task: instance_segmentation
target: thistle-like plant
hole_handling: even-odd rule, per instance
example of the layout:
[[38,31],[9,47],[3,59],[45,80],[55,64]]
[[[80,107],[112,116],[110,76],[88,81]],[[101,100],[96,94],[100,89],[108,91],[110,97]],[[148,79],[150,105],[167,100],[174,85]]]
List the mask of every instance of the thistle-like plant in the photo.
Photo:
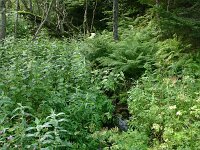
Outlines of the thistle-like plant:
[[35,120],[35,125],[31,127],[28,127],[26,130],[27,133],[26,136],[28,138],[32,141],[31,144],[30,144],[26,146],[27,148],[42,149],[54,148],[56,149],[60,147],[70,147],[71,145],[70,143],[63,140],[61,136],[62,133],[66,133],[69,132],[62,127],[62,123],[67,122],[67,118],[66,120],[64,117],[65,114],[61,112],[61,113],[56,114],[52,109],[51,113],[46,119],[44,123],[40,120],[37,117]]
[[[25,143],[26,143],[25,134],[25,129],[27,128],[28,124],[28,117],[29,119],[32,115],[29,113],[28,113],[31,108],[27,106],[23,106],[21,103],[17,103],[18,107],[17,108],[13,110],[11,114],[13,114],[8,123],[8,116],[4,116],[7,117],[1,121],[3,121],[0,131],[1,136],[0,141],[0,146],[4,148],[4,149],[17,148],[23,148]],[[12,126],[8,126],[11,122]],[[4,102],[6,102],[5,100]],[[4,106],[3,104],[2,106]]]

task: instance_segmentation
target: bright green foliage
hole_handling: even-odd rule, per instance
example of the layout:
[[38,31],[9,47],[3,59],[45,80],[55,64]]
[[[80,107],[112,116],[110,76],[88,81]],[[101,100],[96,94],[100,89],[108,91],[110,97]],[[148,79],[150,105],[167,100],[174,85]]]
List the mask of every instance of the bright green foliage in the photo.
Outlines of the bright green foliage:
[[100,87],[100,89],[101,89],[106,92],[109,91],[115,92],[119,91],[120,87],[124,85],[125,79],[123,72],[118,72],[120,73],[112,72],[114,71],[107,69],[109,68],[104,68],[102,69],[98,69],[93,71],[93,76],[92,80],[98,82]]
[[[129,131],[120,133],[114,129],[99,131],[94,134],[94,137],[100,140],[104,149],[122,149],[126,150],[135,149],[150,149],[154,150],[161,149],[192,149],[196,150],[200,148],[198,140],[200,138],[198,134],[200,132],[199,119],[200,114],[199,95],[200,86],[199,77],[199,53],[187,53],[192,46],[184,44],[175,34],[172,38],[163,39],[161,30],[155,24],[155,22],[150,22],[148,26],[144,27],[140,26],[128,34],[124,32],[121,37],[127,37],[116,43],[106,40],[106,36],[100,36],[104,44],[95,45],[95,38],[94,40],[94,44],[89,54],[91,60],[96,60],[92,62],[101,70],[108,68],[112,70],[116,70],[124,72],[126,74],[128,70],[131,72],[135,72],[141,66],[142,70],[138,80],[136,80],[135,84],[127,94],[128,109],[131,116],[129,120]],[[135,69],[119,69],[123,66],[133,65],[133,62],[138,62]],[[134,73],[131,77],[137,79],[138,71],[135,76]],[[143,59],[143,62],[137,61],[140,57],[141,55]],[[114,94],[119,96],[120,92],[114,92]],[[103,46],[112,47],[108,50]],[[131,60],[122,62],[122,60],[127,60],[127,58]],[[127,50],[129,55],[125,55]],[[103,73],[99,73],[100,75],[104,76]],[[123,86],[118,83],[120,88]],[[114,81],[117,85],[117,80]],[[99,43],[100,40],[96,39]]]
[[151,138],[150,141],[152,147],[155,147],[155,149],[185,149],[189,148],[191,149],[200,148],[198,142],[199,137],[196,133],[200,132],[199,123],[199,107],[200,109],[199,100],[199,92],[200,84],[198,80],[190,76],[184,75],[179,80],[178,76],[168,76],[159,72],[152,75],[144,76],[141,80],[137,86],[130,91],[130,96],[128,100],[129,108],[130,112],[132,115],[130,122],[130,126],[142,132],[144,132]]
[[[34,119],[34,117],[29,113],[28,112],[31,108],[26,106],[22,106],[19,102],[18,107],[14,110],[12,114],[11,120],[14,126],[9,128],[4,127],[2,131],[0,141],[1,139],[1,146],[5,149],[15,148],[16,149],[50,149],[54,148],[55,149],[61,147],[71,147],[71,144],[67,141],[61,140],[62,136],[62,134],[66,134],[68,132],[62,128],[63,126],[63,122],[67,121],[67,120],[63,118],[64,113],[55,114],[54,110],[51,113],[45,120],[44,124],[41,124],[41,119],[40,121],[37,117],[35,120],[35,126],[30,126],[30,122],[33,123],[32,119]],[[61,115],[62,119],[58,119]],[[62,124],[62,126],[59,125]]]
[[[117,43],[111,41],[105,37],[103,37],[107,35],[102,35],[97,39],[93,41],[93,44],[90,51],[88,55],[89,59],[93,62],[95,66],[102,67],[108,67],[117,72],[123,71],[124,72],[126,77],[131,78],[136,78],[138,77],[144,72],[145,68],[144,66],[147,62],[151,64],[153,60],[152,59],[152,54],[156,52],[157,48],[156,46],[157,36],[158,32],[156,27],[152,27],[156,25],[152,23],[149,23],[149,24],[146,28],[142,29],[136,29],[131,31],[126,29],[122,35],[122,40]],[[101,40],[98,39],[100,38]]]
[[[92,150],[96,149],[129,150],[196,150],[200,149],[199,139],[200,125],[200,63],[199,42],[200,20],[199,15],[199,0],[160,1],[156,4],[156,0],[119,0],[119,28],[120,40],[116,42],[112,38],[112,12],[112,1],[98,0],[88,0],[87,19],[83,17],[86,8],[84,0],[66,0],[57,2],[53,6],[48,18],[49,24],[43,25],[49,30],[42,30],[37,40],[33,41],[26,39],[12,39],[14,21],[13,12],[9,19],[7,31],[11,35],[0,49],[0,148],[5,149],[52,149]],[[94,18],[94,27],[92,32],[98,29],[105,30],[101,33],[97,32],[93,40],[82,35],[75,35],[86,39],[72,40],[58,40],[45,38],[50,30],[57,36],[73,35],[83,31],[83,20],[86,19],[84,23],[85,29],[90,30],[95,2],[97,2],[96,12]],[[27,18],[37,24],[41,23],[42,10],[34,6],[33,13],[23,13]],[[30,26],[26,21],[19,19],[18,36],[23,37],[30,33]],[[120,130],[118,117],[128,122],[128,131],[126,132]],[[40,0],[42,6],[45,2]],[[35,6],[37,2],[33,0]],[[147,10],[146,14],[141,16]]]
[[[200,114],[199,96],[200,84],[198,77],[199,77],[199,61],[199,54],[195,56],[181,52],[179,48],[180,44],[176,39],[172,39],[159,43],[160,49],[154,57],[158,62],[154,65],[159,65],[159,69],[153,70],[148,64],[146,72],[137,82],[128,93],[128,105],[131,116],[129,122],[129,131],[127,132],[118,133],[115,129],[96,133],[95,136],[99,138],[105,150],[109,147],[114,150],[121,149],[125,150],[136,149],[150,149],[154,150],[171,149],[188,149],[195,150],[200,148],[199,141],[200,124],[199,120]],[[163,61],[164,58],[167,61]],[[170,49],[171,55],[169,52]]]
[[151,39],[152,35],[152,30],[150,30],[151,26],[145,29],[137,31],[133,30],[131,34],[129,31],[130,36],[128,36],[122,41],[114,45],[114,49],[112,54],[111,54],[106,57],[100,58],[99,60],[103,66],[108,66],[118,71],[122,71],[129,77],[136,77],[141,74],[144,70],[144,64],[148,62],[149,63],[151,63],[151,56],[154,51],[155,53],[156,47],[155,48],[154,44],[156,41],[156,39]]
[[31,127],[28,127],[26,130],[27,133],[25,137],[29,139],[29,141],[35,141],[35,143],[33,143],[30,145],[29,146],[27,141],[25,147],[29,149],[31,148],[35,148],[42,149],[42,148],[49,149],[58,149],[63,147],[67,148],[72,147],[72,144],[70,142],[62,140],[62,136],[65,134],[69,134],[67,130],[64,129],[64,122],[68,122],[70,120],[63,119],[65,118],[65,114],[63,113],[55,114],[55,113],[52,109],[51,115],[46,118],[45,123],[41,124],[41,122],[37,117],[35,120],[35,126]]
[[129,93],[128,106],[129,104],[129,110],[132,115],[129,124],[131,127],[141,132],[146,134],[149,138],[150,149],[199,149],[200,147],[198,140],[200,138],[198,134],[196,134],[200,132],[199,123],[200,106],[199,103],[199,95],[200,83],[198,78],[196,78],[199,74],[199,67],[197,67],[198,62],[195,62],[196,56],[191,55],[184,53],[180,52],[180,43],[174,39],[175,40],[166,40],[161,44],[156,56],[159,61],[156,65],[158,64],[160,68],[155,71],[147,71],[143,77],[139,80],[137,84]]
[[[26,134],[25,130],[31,134],[35,134],[36,137],[31,136],[30,146],[43,147],[47,147],[51,145],[56,147],[65,141],[72,143],[72,148],[89,149],[98,146],[96,142],[89,138],[90,133],[100,129],[103,122],[112,111],[112,106],[110,101],[99,91],[98,87],[92,85],[90,71],[84,56],[80,52],[81,46],[75,42],[50,40],[51,42],[47,39],[40,39],[37,41],[32,42],[26,39],[15,42],[9,39],[0,50],[0,77],[1,110],[1,120],[0,131],[5,130],[4,139],[10,136],[14,138],[8,145],[10,149],[16,145],[24,147],[25,141],[23,141]],[[47,123],[48,122],[51,130],[41,132],[36,128]],[[57,118],[51,118],[56,116],[55,112],[62,112],[66,115],[61,115]],[[41,139],[41,141],[37,141],[37,136],[48,136],[47,139]],[[58,121],[64,121],[64,123],[61,122],[61,126],[54,124],[56,120]],[[19,116],[13,117],[12,122],[9,121],[9,117],[15,114]],[[5,144],[5,140],[0,142],[1,147]],[[17,110],[12,113],[7,113],[14,109]],[[56,111],[49,115],[52,109]],[[39,142],[44,142],[48,139],[47,143],[43,144]],[[20,107],[15,106],[20,102]],[[37,118],[35,123],[34,123],[35,117]],[[64,120],[68,120],[67,124]],[[62,130],[57,132],[54,130]],[[63,133],[66,129],[67,133]],[[22,137],[21,141],[18,137]],[[27,114],[32,114],[34,117]],[[57,119],[54,121],[51,119]]]
[[104,149],[105,150],[110,150],[108,149],[115,150],[127,150],[131,149],[138,150],[146,150],[147,148],[148,141],[148,137],[144,134],[137,132],[139,131],[134,131],[122,132],[122,133],[118,131],[118,128],[114,128],[110,130],[104,129],[101,131],[97,131],[91,136],[99,140],[100,144],[100,147]]

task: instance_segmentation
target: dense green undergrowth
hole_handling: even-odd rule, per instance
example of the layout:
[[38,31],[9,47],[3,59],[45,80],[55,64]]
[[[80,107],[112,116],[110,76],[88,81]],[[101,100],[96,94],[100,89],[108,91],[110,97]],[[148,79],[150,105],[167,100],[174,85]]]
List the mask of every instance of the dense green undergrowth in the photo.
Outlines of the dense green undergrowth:
[[[123,38],[117,43],[110,41],[104,35],[92,42],[92,48],[88,55],[89,59],[97,70],[104,70],[111,69],[110,74],[114,72],[116,74],[120,72],[124,73],[125,82],[115,82],[115,88],[111,89],[103,89],[112,91],[113,99],[117,97],[122,102],[126,101],[128,105],[129,116],[129,132],[118,133],[118,129],[109,130],[105,129],[97,132],[93,136],[99,139],[106,149],[132,150],[151,149],[161,150],[178,149],[200,149],[198,132],[200,132],[199,123],[200,116],[199,93],[200,84],[199,79],[199,53],[191,51],[191,46],[183,43],[175,34],[173,37],[164,39],[162,35],[162,30],[153,22],[148,22],[145,27],[125,31],[122,35]],[[123,86],[127,86],[127,80],[131,80],[131,86],[130,91],[128,87],[122,88]]]
[[112,111],[112,107],[111,103],[96,86],[91,84],[90,71],[84,56],[80,52],[80,47],[79,43],[75,42],[40,39],[38,41],[32,42],[28,39],[16,41],[8,40],[0,50],[0,54],[1,58],[0,63],[0,106],[1,115],[0,118],[1,123],[0,128],[1,133],[0,140],[0,146],[4,149],[40,149],[44,148],[49,149],[60,149],[64,148],[79,149],[93,149],[94,147],[98,147],[98,141],[91,140],[90,134],[102,127],[103,122],[109,117]]
[[[4,149],[89,149],[137,150],[167,150],[176,149],[180,150],[187,149],[195,150],[200,148],[199,142],[199,138],[200,126],[199,128],[200,110],[199,92],[200,84],[199,80],[200,74],[199,69],[199,52],[190,51],[191,46],[185,43],[175,33],[172,37],[163,38],[163,30],[158,26],[157,19],[153,20],[147,15],[139,18],[133,24],[123,28],[120,41],[114,43],[111,33],[106,31],[98,35],[93,39],[87,39],[79,41],[67,40],[60,41],[56,40],[40,38],[34,42],[27,39],[22,39],[18,40],[8,39],[0,50],[0,122],[0,146]],[[127,119],[129,128],[127,132],[121,131],[113,121],[116,116],[121,116]],[[127,108],[128,114],[116,109],[121,103],[126,104]],[[112,103],[115,107],[114,111]]]

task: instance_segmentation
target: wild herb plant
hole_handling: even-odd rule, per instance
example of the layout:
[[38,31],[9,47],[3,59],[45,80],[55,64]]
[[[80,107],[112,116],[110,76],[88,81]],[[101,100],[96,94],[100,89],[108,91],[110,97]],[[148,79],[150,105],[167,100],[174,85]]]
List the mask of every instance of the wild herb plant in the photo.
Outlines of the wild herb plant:
[[[25,134],[25,130],[28,126],[28,117],[29,119],[32,117],[29,111],[31,108],[27,106],[23,106],[22,104],[18,103],[17,106],[17,108],[12,111],[11,117],[10,119],[8,115],[5,120],[5,125],[3,121],[3,126],[1,126],[2,137],[1,140],[2,140],[1,145],[4,149],[21,148],[23,148],[25,145],[26,141]],[[9,121],[7,120],[8,118],[9,120]]]
[[[144,23],[146,27],[139,27],[133,30],[134,35],[123,33],[124,39],[115,44],[109,41],[106,43],[106,35],[100,35],[104,44],[112,47],[107,54],[104,48],[99,45],[95,50],[95,43],[90,51],[89,48],[89,55],[92,63],[94,63],[94,74],[100,75],[101,82],[110,85],[115,85],[113,89],[115,97],[119,97],[120,98],[117,86],[121,87],[120,82],[117,82],[117,77],[111,82],[108,81],[109,77],[102,72],[113,72],[113,70],[117,71],[122,71],[125,75],[125,81],[127,77],[132,78],[132,88],[125,94],[127,98],[128,108],[130,114],[129,123],[129,131],[126,133],[118,133],[118,131],[107,130],[97,131],[94,135],[105,149],[129,149],[131,148],[136,149],[199,149],[198,135],[199,129],[199,77],[199,53],[188,52],[191,47],[192,46],[182,42],[180,38],[176,35],[171,38],[165,39],[162,35],[162,30],[153,22]],[[103,52],[101,57],[99,50]],[[128,66],[134,66],[134,63],[136,67],[125,67]],[[102,89],[106,92],[107,88]],[[96,41],[90,41],[94,43]],[[126,56],[126,52],[129,52]],[[132,74],[127,74],[129,72]]]
[[62,134],[68,134],[68,131],[64,129],[63,128],[63,122],[64,122],[68,121],[64,118],[65,113],[59,113],[57,114],[52,110],[50,115],[46,117],[46,120],[42,122],[37,117],[35,120],[35,126],[26,128],[26,137],[32,141],[33,141],[29,146],[27,143],[26,148],[30,149],[55,149],[71,147],[71,143],[66,140],[68,139],[62,139]]
[[[125,149],[123,150],[136,149],[140,150],[145,149],[153,150],[162,149],[199,149],[199,118],[200,114],[199,97],[200,82],[199,81],[200,74],[199,69],[199,52],[190,52],[191,47],[188,43],[187,38],[179,36],[179,33],[171,35],[171,32],[167,33],[163,29],[162,23],[166,21],[170,24],[181,26],[188,29],[194,29],[193,32],[199,29],[198,21],[194,20],[183,21],[171,12],[161,14],[155,20],[153,15],[157,14],[160,10],[153,9],[144,16],[140,16],[133,22],[122,20],[120,28],[120,39],[117,43],[112,40],[112,32],[103,31],[102,35],[98,35],[93,39],[85,39],[84,41],[72,40],[62,40],[44,38],[45,32],[36,40],[31,42],[29,38],[23,39],[14,39],[10,37],[6,39],[4,44],[0,49],[0,144],[3,149],[79,149],[83,150],[104,149]],[[109,124],[118,111],[113,109],[112,103],[116,101],[123,101],[126,105],[128,124],[128,132],[120,131],[113,123]],[[19,27],[21,33],[27,31],[24,27]],[[161,7],[166,6],[165,2],[161,2]],[[199,4],[194,1],[197,5],[194,5],[195,10]],[[148,3],[151,2],[147,0],[142,2]],[[175,27],[164,24],[169,26],[167,29]],[[170,16],[172,20],[169,22]],[[9,30],[13,30],[10,26]]]
[[[42,131],[41,136],[49,135],[49,137],[45,138],[41,141],[38,141],[38,135],[34,138],[30,136],[30,142],[25,142],[27,139],[25,134],[30,134],[25,130],[29,127],[35,127],[34,118],[28,116],[20,116],[21,120],[14,117],[12,123],[8,121],[8,116],[2,120],[3,124],[0,128],[4,129],[17,128],[13,131],[17,137],[22,137],[13,142],[20,147],[34,147],[33,145],[40,147],[42,142],[48,141],[48,143],[41,146],[48,147],[51,145],[55,147],[66,145],[79,148],[87,149],[97,146],[97,143],[90,138],[90,134],[101,128],[108,115],[112,112],[113,108],[110,101],[102,93],[97,86],[91,84],[91,73],[84,56],[81,52],[81,46],[76,41],[65,41],[65,42],[54,40],[50,43],[48,39],[38,39],[37,41],[31,42],[26,39],[18,41],[12,41],[12,39],[7,39],[4,46],[0,50],[1,59],[0,64],[1,64],[0,71],[1,76],[0,81],[0,90],[3,91],[3,97],[9,97],[13,104],[8,106],[8,109],[4,103],[2,110],[8,111],[15,110],[14,114],[19,112],[23,114],[22,106],[29,108],[32,115],[42,121],[35,126],[44,125],[46,116],[48,116],[52,109],[56,111],[65,113],[64,117],[60,112],[58,121],[64,121],[61,123],[63,129],[59,128],[61,126],[56,126],[56,114],[52,112],[52,115],[47,118],[46,122],[48,122],[51,129],[47,132]],[[16,108],[17,103],[23,104],[20,108]],[[71,133],[65,135],[64,131]],[[5,141],[0,144],[5,145]],[[63,122],[68,119],[67,123]]]

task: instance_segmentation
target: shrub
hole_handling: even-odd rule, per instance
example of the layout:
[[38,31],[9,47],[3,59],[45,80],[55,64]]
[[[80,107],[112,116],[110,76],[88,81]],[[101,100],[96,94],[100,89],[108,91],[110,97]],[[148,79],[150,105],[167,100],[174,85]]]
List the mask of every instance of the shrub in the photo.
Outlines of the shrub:
[[[179,47],[175,41],[168,40],[167,44],[169,49],[171,53],[165,51],[166,49],[164,42],[160,51],[156,56],[158,58],[160,57],[159,61],[160,65],[159,69],[152,71],[147,71],[145,75],[138,81],[137,85],[130,90],[129,95],[128,103],[130,112],[132,116],[129,122],[129,125],[140,132],[145,133],[149,138],[149,145],[150,149],[198,149],[200,146],[198,141],[199,137],[196,133],[200,132],[199,131],[199,107],[200,109],[199,100],[199,79],[193,75],[198,74],[199,70],[195,67],[191,68],[193,66],[195,66],[199,63],[191,59],[198,57],[191,54],[182,53]],[[176,50],[180,51],[173,51],[173,46]],[[161,58],[165,57],[165,59]]]
[[[52,108],[56,112],[62,112],[66,114],[58,119],[68,120],[68,123],[63,123],[62,128],[71,134],[59,134],[61,140],[70,142],[74,148],[87,149],[92,149],[97,145],[96,142],[91,139],[89,135],[95,131],[100,129],[103,123],[112,111],[113,109],[110,101],[108,101],[107,97],[102,94],[96,85],[91,85],[91,78],[90,69],[87,64],[87,62],[80,49],[82,48],[76,41],[61,41],[45,39],[41,38],[33,42],[28,39],[22,39],[15,42],[8,38],[3,48],[2,46],[0,49],[0,58],[1,56],[0,65],[0,87],[1,101],[6,99],[12,102],[12,105],[7,106],[5,102],[0,110],[4,112],[1,119],[3,123],[1,124],[0,129],[5,130],[12,128],[20,138],[26,135],[25,129],[33,126],[35,131],[38,126],[50,121],[45,119],[51,112]],[[20,121],[16,120],[10,122],[9,117],[13,115],[8,113],[12,110],[16,109],[16,104],[20,102],[23,106],[31,108],[28,113],[30,113],[41,121],[33,123],[34,118],[24,117],[24,121],[27,125],[19,132],[15,130],[19,125]],[[36,137],[32,136],[31,140],[33,141],[31,145],[35,142],[36,145],[39,145]],[[54,137],[47,140],[51,140],[58,137],[55,135],[49,134]],[[49,141],[50,143],[45,144],[45,148],[53,143]],[[15,144],[24,145],[15,140]],[[6,141],[2,141],[0,145],[4,145]],[[47,134],[42,131],[43,136]]]
[[[87,50],[89,51],[88,56],[90,61],[93,62],[98,62],[98,67],[102,68],[103,67],[109,67],[109,68],[118,72],[122,71],[125,75],[127,78],[131,78],[136,79],[145,71],[144,65],[148,62],[148,63],[152,63],[152,57],[153,53],[157,50],[156,46],[157,36],[158,32],[156,28],[153,28],[154,24],[149,23],[144,29],[141,29],[137,28],[131,31],[126,29],[122,35],[123,39],[118,42],[111,41],[108,39],[109,35],[102,35],[98,38],[93,40],[91,50]],[[101,39],[99,43],[99,38]]]

